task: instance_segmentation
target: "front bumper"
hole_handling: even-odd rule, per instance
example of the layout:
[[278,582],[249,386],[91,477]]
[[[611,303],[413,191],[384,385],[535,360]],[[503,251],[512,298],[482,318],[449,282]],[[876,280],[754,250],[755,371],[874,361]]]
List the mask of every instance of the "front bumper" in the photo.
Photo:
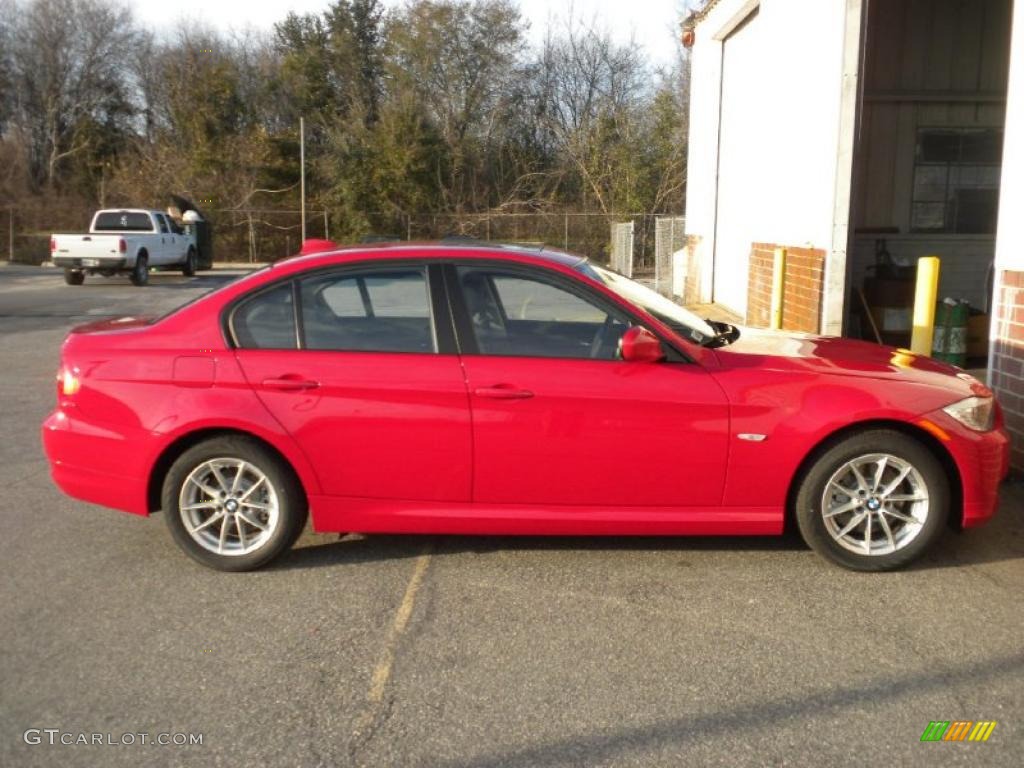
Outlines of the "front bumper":
[[970,429],[940,410],[928,415],[921,425],[938,438],[950,453],[958,469],[961,481],[963,502],[960,522],[963,528],[975,527],[983,524],[993,516],[998,506],[1000,484],[1009,472],[1009,438],[1001,425],[987,432],[978,432]]
[[148,434],[143,430],[128,431],[115,427],[97,425],[75,418],[72,408],[57,408],[44,422],[41,429],[43,446],[50,463],[51,475],[57,486],[68,495],[84,501],[139,515],[147,515],[149,511],[147,494],[148,478]]
[[127,258],[86,258],[63,256],[52,256],[52,262],[56,267],[89,270],[119,270],[126,268]]

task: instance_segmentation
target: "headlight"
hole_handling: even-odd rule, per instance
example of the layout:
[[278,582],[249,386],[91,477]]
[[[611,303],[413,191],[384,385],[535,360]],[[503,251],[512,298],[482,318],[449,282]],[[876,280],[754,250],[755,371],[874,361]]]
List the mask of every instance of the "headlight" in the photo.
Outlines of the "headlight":
[[980,397],[972,396],[944,408],[943,411],[971,429],[978,431],[987,431],[992,429],[994,417],[993,397]]

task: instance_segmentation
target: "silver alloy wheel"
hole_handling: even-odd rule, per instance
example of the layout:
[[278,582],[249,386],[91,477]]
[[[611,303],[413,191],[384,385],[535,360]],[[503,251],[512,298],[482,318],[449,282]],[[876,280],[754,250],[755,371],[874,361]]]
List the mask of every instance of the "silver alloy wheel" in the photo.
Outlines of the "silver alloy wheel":
[[194,540],[207,550],[218,555],[238,556],[248,554],[261,548],[277,530],[281,517],[277,494],[267,476],[255,465],[237,458],[214,458],[200,463],[186,478],[179,493],[179,513],[185,528]]
[[929,499],[927,486],[920,472],[909,462],[891,454],[871,453],[847,461],[832,475],[825,487],[821,508],[826,530],[841,547],[860,555],[876,556],[890,554],[905,547],[919,535],[928,517]]

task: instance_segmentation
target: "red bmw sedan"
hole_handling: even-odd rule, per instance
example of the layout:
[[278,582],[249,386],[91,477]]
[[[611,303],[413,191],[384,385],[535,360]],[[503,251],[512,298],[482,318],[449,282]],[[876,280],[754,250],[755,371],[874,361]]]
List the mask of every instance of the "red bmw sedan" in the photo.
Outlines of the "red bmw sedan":
[[74,328],[63,345],[55,409],[41,428],[55,483],[71,496],[142,516],[162,509],[176,543],[198,562],[227,571],[259,568],[291,547],[310,514],[317,532],[539,535],[777,535],[793,524],[812,548],[840,566],[873,571],[902,566],[922,554],[947,527],[975,527],[993,515],[1008,462],[1008,442],[992,392],[965,372],[907,352],[853,340],[747,330],[702,320],[653,291],[578,257],[543,250],[444,244],[354,248],[287,260],[249,275],[160,318],[123,318]]

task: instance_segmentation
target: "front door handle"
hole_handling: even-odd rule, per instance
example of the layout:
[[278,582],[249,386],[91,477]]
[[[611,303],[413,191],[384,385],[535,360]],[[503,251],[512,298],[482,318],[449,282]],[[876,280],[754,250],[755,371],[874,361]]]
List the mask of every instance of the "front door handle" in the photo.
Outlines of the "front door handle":
[[489,387],[478,388],[473,391],[476,396],[494,399],[525,399],[532,398],[535,394],[531,391],[510,385],[502,384]]
[[319,383],[315,381],[301,378],[295,375],[286,375],[275,378],[267,378],[262,381],[262,386],[268,389],[280,391],[298,391],[319,388]]

